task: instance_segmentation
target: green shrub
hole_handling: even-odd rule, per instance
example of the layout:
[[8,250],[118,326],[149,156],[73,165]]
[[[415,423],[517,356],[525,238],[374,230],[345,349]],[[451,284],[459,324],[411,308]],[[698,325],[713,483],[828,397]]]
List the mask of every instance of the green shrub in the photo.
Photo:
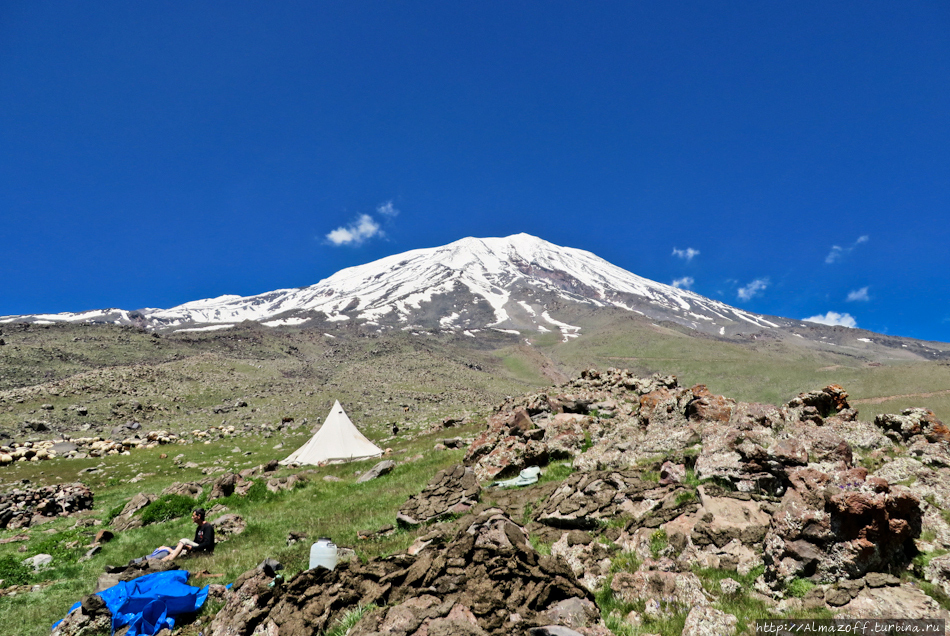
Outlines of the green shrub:
[[266,483],[262,480],[258,480],[253,482],[252,486],[248,490],[244,496],[244,499],[249,502],[259,503],[267,499],[269,494],[270,494],[266,487]]
[[817,585],[808,579],[796,578],[789,582],[786,588],[787,593],[792,596],[798,598],[802,598],[812,589]]
[[581,446],[581,452],[585,452],[590,449],[593,445],[592,439],[589,431],[585,431],[584,437],[584,441]]
[[655,559],[660,557],[663,551],[669,544],[668,537],[666,531],[662,529],[659,529],[652,533],[650,540],[650,550],[651,554]]
[[529,542],[534,549],[541,555],[551,555],[551,545],[543,542],[538,536],[534,534],[529,534]]
[[634,551],[624,551],[612,559],[610,571],[613,573],[623,571],[632,573],[638,570],[642,563]]
[[8,554],[0,558],[0,579],[4,580],[3,586],[16,585],[24,585],[29,584],[33,576],[33,570],[28,566],[23,564],[18,557]]
[[549,464],[544,470],[539,480],[540,483],[545,483],[555,481],[561,482],[573,473],[573,468],[570,461],[563,462],[554,462]]
[[683,491],[678,493],[675,499],[677,506],[696,500],[697,497],[695,492],[691,490]]
[[333,627],[324,633],[324,636],[346,636],[365,614],[375,609],[376,605],[370,604],[365,606],[360,605],[346,612],[336,623]]
[[141,513],[141,517],[143,525],[148,525],[154,523],[159,523],[182,517],[188,515],[196,506],[196,501],[189,497],[183,495],[171,494],[167,494],[157,499],[144,508]]
[[[30,554],[38,554],[42,553],[51,555],[58,564],[75,560],[84,550],[81,532],[77,529],[70,529],[42,538],[30,545]],[[66,544],[76,544],[74,548]]]

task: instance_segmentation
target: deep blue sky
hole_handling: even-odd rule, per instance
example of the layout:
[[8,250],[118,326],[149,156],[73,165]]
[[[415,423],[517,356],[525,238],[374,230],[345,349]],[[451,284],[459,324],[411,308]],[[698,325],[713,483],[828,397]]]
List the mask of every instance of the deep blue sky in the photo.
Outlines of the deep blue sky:
[[[168,307],[201,298],[310,285],[342,268],[413,248],[437,246],[467,236],[501,236],[524,231],[558,244],[582,248],[649,279],[682,285],[750,311],[796,318],[845,313],[860,327],[891,334],[950,341],[950,5],[946,2],[435,2],[0,2],[0,315],[117,308]],[[327,237],[364,217],[365,241],[335,246]]]

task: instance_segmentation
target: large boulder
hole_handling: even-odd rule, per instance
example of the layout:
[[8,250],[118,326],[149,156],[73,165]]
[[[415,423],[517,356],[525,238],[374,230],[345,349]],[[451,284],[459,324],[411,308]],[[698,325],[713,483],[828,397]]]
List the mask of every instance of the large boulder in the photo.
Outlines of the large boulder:
[[777,583],[787,582],[796,577],[812,579],[821,582],[858,578],[869,572],[884,572],[901,570],[917,551],[913,541],[920,535],[922,519],[920,499],[906,487],[892,486],[880,477],[867,477],[866,469],[858,468],[828,474],[809,468],[802,468],[791,475],[792,484],[781,503],[765,541],[766,578]]
[[119,514],[113,519],[112,524],[113,528],[117,531],[124,531],[132,528],[141,527],[142,523],[141,518],[136,513],[157,499],[156,495],[148,493],[138,493],[125,505]]
[[728,496],[713,497],[707,495],[703,486],[697,487],[701,504],[698,513],[698,520],[692,528],[691,539],[695,545],[704,546],[713,544],[721,548],[735,539],[746,545],[759,545],[763,540],[771,524],[771,515],[762,510],[758,502],[750,498],[744,500]]
[[950,429],[939,420],[931,410],[922,408],[910,408],[902,410],[900,415],[890,414],[883,414],[876,416],[874,422],[888,437],[897,442],[908,445],[920,440],[924,440],[931,443],[950,442]]

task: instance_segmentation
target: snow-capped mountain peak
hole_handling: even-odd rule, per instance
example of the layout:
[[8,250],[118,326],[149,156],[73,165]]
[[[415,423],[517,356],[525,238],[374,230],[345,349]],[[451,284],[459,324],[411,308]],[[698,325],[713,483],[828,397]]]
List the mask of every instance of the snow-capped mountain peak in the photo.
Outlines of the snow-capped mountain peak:
[[301,324],[312,320],[351,321],[377,328],[432,329],[468,332],[478,329],[560,331],[565,339],[576,337],[581,329],[565,321],[564,306],[614,307],[636,312],[657,320],[668,320],[703,331],[724,334],[740,325],[768,328],[779,326],[774,322],[688,291],[657,283],[628,272],[584,250],[559,246],[525,233],[499,238],[464,238],[444,246],[413,250],[342,270],[310,287],[278,290],[247,297],[229,295],[189,302],[173,308],[124,312],[120,310],[35,316],[45,321],[79,321],[91,318],[106,322],[140,322],[157,329],[221,329],[249,319],[270,326]]

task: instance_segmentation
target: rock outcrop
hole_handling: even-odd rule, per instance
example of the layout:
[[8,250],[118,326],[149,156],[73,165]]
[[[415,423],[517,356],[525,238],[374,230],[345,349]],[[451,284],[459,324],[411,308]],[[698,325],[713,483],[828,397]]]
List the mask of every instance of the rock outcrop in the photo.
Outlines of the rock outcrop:
[[280,585],[256,569],[241,576],[234,585],[227,602],[211,624],[211,636],[266,634],[302,636],[320,632],[333,625],[343,614],[358,607],[377,606],[361,618],[350,632],[353,636],[463,634],[526,634],[530,628],[548,625],[552,617],[561,616],[576,627],[596,620],[596,613],[564,611],[563,601],[577,598],[581,604],[593,602],[592,595],[578,583],[567,564],[558,558],[539,555],[529,544],[526,531],[497,510],[488,510],[464,525],[455,538],[441,549],[427,548],[414,557],[403,555],[373,560],[364,565],[354,561],[341,564],[332,572],[321,568],[306,571]]
[[85,484],[78,483],[62,484],[32,489],[28,488],[18,488],[0,495],[0,529],[5,528],[13,529],[27,527],[42,518],[65,516],[92,509],[94,497],[92,492]]
[[472,468],[457,465],[438,472],[420,494],[412,497],[400,508],[397,519],[400,524],[408,526],[416,526],[449,516],[466,512],[479,500],[481,488]]

